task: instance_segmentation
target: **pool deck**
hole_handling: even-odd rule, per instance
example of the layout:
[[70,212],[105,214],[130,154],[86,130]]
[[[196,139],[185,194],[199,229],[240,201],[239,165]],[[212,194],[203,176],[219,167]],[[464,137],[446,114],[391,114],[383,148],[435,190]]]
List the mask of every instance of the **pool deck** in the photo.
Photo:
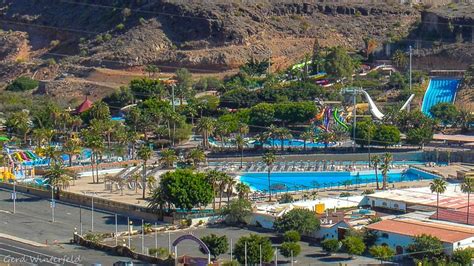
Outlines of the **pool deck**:
[[439,175],[445,178],[456,178],[457,174],[457,171],[474,169],[474,166],[465,165],[465,164],[454,163],[447,166],[434,166],[418,165],[414,167],[417,168],[427,172]]

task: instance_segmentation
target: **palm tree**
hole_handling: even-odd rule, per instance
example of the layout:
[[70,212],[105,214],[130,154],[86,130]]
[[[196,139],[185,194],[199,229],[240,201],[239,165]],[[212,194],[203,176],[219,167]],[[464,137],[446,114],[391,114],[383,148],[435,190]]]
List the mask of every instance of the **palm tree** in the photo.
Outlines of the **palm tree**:
[[383,184],[382,188],[383,190],[387,189],[388,173],[390,170],[390,166],[393,158],[392,154],[388,153],[385,153],[382,164],[380,167],[383,177]]
[[131,177],[131,178],[134,182],[135,186],[135,194],[139,193],[138,192],[138,182],[140,178],[140,176],[137,172],[135,175],[134,173]]
[[201,132],[203,139],[203,145],[204,149],[207,149],[208,148],[209,140],[210,139],[208,139],[214,130],[215,128],[215,119],[208,117],[201,117],[197,125],[197,129],[200,133]]
[[48,180],[47,183],[53,187],[57,187],[61,186],[61,187],[65,188],[69,185],[69,181],[75,176],[74,173],[66,169],[63,164],[54,162],[51,166],[46,173],[44,177]]
[[230,198],[234,190],[234,188],[236,184],[237,183],[235,179],[229,176],[231,178],[227,179],[226,189],[227,197],[227,205],[231,204],[230,203]]
[[334,133],[330,132],[323,132],[319,134],[319,141],[324,143],[324,149],[327,150],[329,143],[334,140]]
[[403,51],[399,50],[396,50],[392,57],[392,60],[397,67],[401,68],[405,68],[408,62],[407,56],[406,55]]
[[146,178],[147,186],[148,187],[150,192],[152,192],[153,187],[157,181],[158,180],[154,177],[156,176],[149,176]]
[[91,154],[91,164],[93,183],[95,183],[94,170],[94,164],[96,164],[96,171],[97,183],[99,182],[98,167],[99,155],[101,154],[105,147],[104,141],[102,137],[96,132],[93,131],[89,129],[82,131],[85,146],[91,149],[92,153]]
[[277,128],[277,129],[275,132],[276,136],[280,139],[281,143],[281,151],[284,151],[284,140],[293,138],[292,137],[292,135],[289,129],[284,127],[279,127],[281,128]]
[[304,149],[306,152],[306,145],[308,140],[312,140],[314,138],[314,134],[313,131],[309,130],[304,132],[300,135],[301,140],[302,139],[304,143]]
[[146,187],[146,182],[147,162],[151,157],[153,152],[151,148],[147,145],[142,145],[138,151],[138,154],[137,154],[140,159],[143,160],[143,166],[142,185],[142,198],[145,199]]
[[274,125],[273,124],[269,126],[267,131],[265,132],[264,133],[265,139],[271,139],[272,141],[271,145],[272,149],[274,148],[275,140],[275,139],[279,137],[277,136],[278,132],[278,128]]
[[435,178],[430,184],[430,189],[432,193],[435,192],[437,193],[437,208],[436,219],[438,219],[439,211],[439,194],[445,193],[447,184],[443,179],[439,178]]
[[463,184],[462,182],[461,188],[462,192],[467,193],[468,197],[467,208],[467,222],[465,223],[469,224],[470,204],[470,195],[473,191],[474,193],[474,179],[472,178],[465,178]]
[[459,126],[461,126],[463,132],[467,131],[469,128],[473,120],[473,116],[472,115],[469,111],[465,109],[461,109],[457,118],[457,121],[456,121]]
[[218,177],[219,187],[219,209],[221,209],[222,199],[222,198],[224,191],[226,191],[227,184],[229,183],[232,178],[227,173],[221,172],[220,173]]
[[164,164],[166,168],[171,168],[176,160],[177,160],[177,156],[175,150],[171,149],[163,149],[160,153],[161,156],[159,160],[160,160],[160,162]]
[[67,155],[68,155],[69,162],[69,166],[72,166],[72,158],[73,156],[81,153],[80,141],[79,139],[71,138],[72,139],[68,139],[63,145],[62,148],[62,152]]
[[262,158],[263,162],[267,165],[268,169],[268,187],[269,197],[269,201],[271,201],[271,167],[275,161],[276,159],[275,155],[273,153],[269,152],[266,152]]
[[248,196],[251,191],[249,186],[243,183],[237,183],[235,187],[239,198],[248,198]]
[[378,190],[380,189],[379,185],[378,174],[378,168],[381,161],[380,157],[377,155],[375,155],[371,158],[373,166],[375,171],[376,185],[376,189]]
[[52,161],[54,163],[58,160],[58,156],[60,155],[58,151],[55,146],[49,146],[49,145],[43,148],[43,153],[45,158],[49,159],[48,162],[48,166],[50,166]]
[[245,142],[244,138],[240,135],[237,135],[235,139],[236,144],[240,152],[240,169],[244,168],[243,167],[243,153]]
[[215,211],[216,207],[216,198],[217,192],[219,188],[219,181],[221,173],[222,172],[220,172],[216,170],[212,170],[207,173],[207,181],[211,183],[213,190],[213,211]]
[[206,156],[203,150],[198,148],[194,148],[188,153],[187,158],[190,162],[191,160],[192,165],[195,167],[200,163],[205,161],[206,160]]

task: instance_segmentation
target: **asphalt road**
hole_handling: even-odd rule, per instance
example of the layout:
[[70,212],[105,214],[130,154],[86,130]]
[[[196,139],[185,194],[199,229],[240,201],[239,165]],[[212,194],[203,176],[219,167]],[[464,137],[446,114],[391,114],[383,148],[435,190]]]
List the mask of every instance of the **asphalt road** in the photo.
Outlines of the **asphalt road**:
[[[117,261],[129,261],[130,259],[124,257],[114,256],[98,251],[70,244],[75,228],[79,233],[82,219],[83,234],[92,230],[92,213],[90,208],[76,206],[56,201],[55,214],[55,222],[52,224],[52,213],[49,200],[34,196],[17,193],[16,212],[13,214],[13,202],[11,198],[11,191],[0,189],[0,233],[1,233],[36,242],[50,245],[44,248],[39,248],[0,238],[0,266],[5,259],[14,258],[21,260],[19,265],[26,265],[30,263],[44,265],[52,265],[47,258],[62,258],[66,256],[73,258],[80,257],[82,265],[90,265],[94,263],[102,263],[102,265],[111,265]],[[94,232],[115,232],[115,214],[94,210]],[[127,217],[117,216],[117,225],[118,231],[127,231]],[[141,224],[141,220],[131,219],[134,224]],[[40,258],[32,262],[32,258]],[[61,264],[53,261],[53,265]],[[14,264],[15,260],[8,263]]]

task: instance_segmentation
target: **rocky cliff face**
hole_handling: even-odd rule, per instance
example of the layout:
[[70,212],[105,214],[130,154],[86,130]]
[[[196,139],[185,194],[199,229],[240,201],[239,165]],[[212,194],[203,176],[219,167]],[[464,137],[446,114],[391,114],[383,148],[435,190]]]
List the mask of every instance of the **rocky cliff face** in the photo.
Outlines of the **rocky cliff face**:
[[[105,65],[117,67],[136,66],[152,63],[165,66],[183,66],[210,70],[237,67],[251,57],[262,58],[270,57],[270,52],[276,67],[284,67],[310,51],[315,37],[325,46],[342,45],[352,49],[361,49],[364,45],[364,38],[374,38],[381,43],[392,38],[406,35],[411,26],[419,17],[419,13],[404,6],[381,4],[327,4],[302,1],[276,0],[262,0],[244,4],[233,1],[186,1],[172,0],[164,1],[140,0],[100,1],[88,0],[4,0],[0,5],[1,15],[4,28],[12,27],[30,33],[32,45],[45,48],[53,38],[63,42],[51,49],[52,52],[75,53],[80,56],[76,61],[86,65]],[[38,28],[49,31],[49,40],[44,40],[44,34],[34,34]]]

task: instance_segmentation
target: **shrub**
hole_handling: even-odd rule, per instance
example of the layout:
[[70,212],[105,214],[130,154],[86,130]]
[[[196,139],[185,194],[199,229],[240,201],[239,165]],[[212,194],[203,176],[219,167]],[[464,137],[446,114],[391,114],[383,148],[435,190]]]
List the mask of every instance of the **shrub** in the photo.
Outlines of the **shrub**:
[[284,237],[284,241],[287,242],[297,242],[301,240],[301,236],[300,235],[297,231],[293,230],[291,230],[286,232],[285,231]]
[[329,254],[337,252],[340,248],[341,247],[341,243],[338,240],[334,239],[327,239],[321,242],[322,249],[325,251]]
[[287,193],[286,193],[282,195],[279,201],[280,204],[289,203],[293,202],[294,201],[293,196]]
[[392,249],[387,246],[374,246],[369,249],[369,252],[374,258],[382,260],[389,260],[393,257],[395,253]]
[[50,46],[54,47],[59,45],[60,43],[60,41],[58,40],[53,40],[50,42]]
[[169,253],[167,249],[162,247],[157,247],[159,248],[150,248],[149,251],[149,255],[151,256],[155,256],[161,258],[167,258],[169,255]]
[[301,247],[299,244],[292,242],[285,242],[281,245],[280,249],[280,253],[285,257],[295,257],[299,255],[301,251]]
[[112,39],[112,35],[111,35],[107,33],[108,34],[105,34],[103,38],[105,40],[103,41],[108,41]]
[[28,77],[18,77],[18,78],[14,80],[11,84],[8,85],[6,89],[9,91],[18,91],[16,92],[32,90],[39,86],[39,82]]
[[118,24],[117,24],[115,28],[116,30],[120,31],[124,29],[125,27],[126,26],[122,23]]
[[473,249],[471,248],[467,248],[465,249],[458,249],[454,251],[452,257],[452,261],[457,263],[461,265],[471,265],[473,253]]
[[340,193],[339,197],[350,197],[351,195],[351,193],[347,192],[343,192],[341,193]]
[[354,236],[349,236],[351,237],[346,237],[342,242],[344,251],[349,254],[352,255],[360,255],[365,251],[366,247],[364,243],[362,238]]
[[364,190],[362,194],[365,195],[367,195],[375,193],[374,189],[367,189],[365,190]]

